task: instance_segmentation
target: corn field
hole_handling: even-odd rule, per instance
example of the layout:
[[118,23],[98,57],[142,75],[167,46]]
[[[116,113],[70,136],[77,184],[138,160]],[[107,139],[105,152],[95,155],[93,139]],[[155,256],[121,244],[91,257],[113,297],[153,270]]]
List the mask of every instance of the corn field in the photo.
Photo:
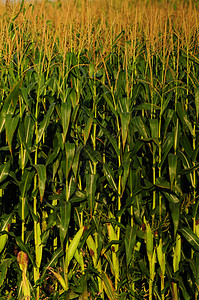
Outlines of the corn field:
[[199,12],[198,1],[85,0],[27,1],[16,2],[0,2],[0,299],[38,299],[120,300],[127,299],[188,300],[199,299],[199,192],[198,188],[199,166]]

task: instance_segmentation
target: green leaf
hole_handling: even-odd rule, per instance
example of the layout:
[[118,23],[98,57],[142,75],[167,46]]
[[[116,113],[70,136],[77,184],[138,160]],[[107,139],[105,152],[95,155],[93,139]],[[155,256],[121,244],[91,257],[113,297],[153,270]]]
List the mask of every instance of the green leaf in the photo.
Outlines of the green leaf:
[[195,89],[195,101],[196,113],[196,117],[198,121],[199,113],[199,87],[198,87],[196,88]]
[[169,201],[169,205],[171,213],[173,223],[174,227],[174,235],[175,237],[178,229],[178,228],[180,217],[180,202],[179,198],[175,195],[170,193],[164,192],[163,193]]
[[150,119],[149,121],[151,133],[151,137],[157,139],[158,139],[158,132],[159,128],[158,119]]
[[97,164],[97,162],[102,162],[102,157],[100,153],[98,151],[94,150],[87,144],[84,148],[85,151],[88,155],[90,159],[93,163],[93,164]]
[[42,203],[45,188],[46,180],[46,168],[45,166],[41,164],[36,164],[38,165],[34,165],[35,169],[36,169],[38,176],[39,189],[40,193],[40,199]]
[[54,252],[51,259],[43,269],[43,273],[41,279],[43,279],[46,272],[48,270],[55,265],[58,260],[62,255],[63,257],[63,251],[61,247],[59,248],[55,251]]
[[[192,167],[192,163],[191,160],[189,156],[184,154],[182,151],[178,150],[178,152],[177,153],[183,164],[184,168],[183,172],[187,175],[187,179],[188,179],[192,186],[194,186],[194,182],[192,173],[190,171],[193,166]],[[185,172],[188,170],[188,173]]]
[[18,128],[18,135],[20,144],[23,145],[24,149],[23,151],[23,155],[21,158],[21,165],[25,168],[28,158],[29,158],[31,165],[32,163],[32,158],[30,154],[31,154],[32,141],[34,132],[34,123],[31,118],[32,117],[26,116],[24,122],[20,122]]
[[91,117],[87,120],[86,125],[84,129],[83,135],[84,139],[84,146],[85,146],[89,136],[92,126],[93,122],[93,118]]
[[71,143],[67,142],[65,145],[66,161],[66,177],[68,178],[69,173],[71,169],[75,153],[75,143]]
[[126,183],[128,178],[130,167],[131,162],[129,161],[124,161],[122,165],[123,169],[122,180],[122,195],[125,189]]
[[39,143],[44,133],[47,129],[49,121],[50,118],[54,109],[55,103],[52,103],[49,108],[47,112],[44,117],[43,121],[39,124],[38,137],[38,143]]
[[128,267],[131,261],[133,252],[134,252],[134,248],[136,241],[136,232],[137,228],[136,226],[132,227],[128,224],[126,229],[125,240],[124,239],[125,245],[126,261],[127,267]]
[[110,99],[109,98],[104,92],[103,96],[105,100],[109,106],[113,114],[117,117],[118,117],[118,114],[113,105],[113,101],[114,100]]
[[104,288],[106,293],[109,300],[116,300],[116,297],[112,282],[111,280],[105,272],[104,271],[101,273],[101,277],[102,279],[104,284]]
[[177,157],[178,159],[177,155],[175,155],[171,153],[169,153],[168,157],[169,171],[170,181],[171,187],[171,191],[174,183],[175,178],[176,180],[177,164]]
[[83,147],[84,146],[79,146],[76,151],[73,159],[72,168],[75,178],[77,177],[77,174],[79,162],[80,153]]
[[[2,114],[2,117],[5,117],[7,113],[8,114],[13,115],[16,108],[20,93],[20,89],[23,79],[24,78],[20,79],[12,89],[6,99],[5,99],[1,114]],[[4,121],[5,123],[5,118]]]
[[63,243],[67,233],[70,220],[71,216],[71,203],[68,201],[64,201],[64,205],[60,206],[60,221],[58,226],[59,228],[60,238],[62,247],[63,249]]
[[158,110],[162,109],[158,106],[154,104],[150,103],[144,103],[137,105],[132,109],[135,110],[146,110],[150,111],[154,110]]
[[172,133],[168,133],[165,139],[165,141],[162,146],[162,156],[160,164],[159,162],[159,167],[163,167],[162,166],[164,162],[167,158],[168,157],[168,153],[169,153],[173,145],[173,138],[174,134]]
[[6,178],[9,174],[10,166],[10,161],[9,161],[5,163],[0,166],[0,182],[1,182],[6,179]]
[[71,103],[69,102],[66,103],[62,102],[61,107],[61,119],[63,130],[63,143],[65,143],[66,137],[68,130],[70,119],[72,107],[71,108]]
[[195,251],[199,251],[199,238],[190,228],[186,227],[183,228],[179,230],[179,231],[190,244],[193,248]]
[[131,117],[131,113],[123,112],[120,113],[121,123],[121,131],[122,135],[123,151],[124,151],[125,146],[128,133],[129,125]]
[[8,259],[2,259],[2,260],[0,264],[0,287],[2,286],[5,279],[6,279],[7,271],[10,266],[12,262],[12,259],[10,258],[6,258]]
[[7,229],[8,225],[11,225],[12,221],[13,214],[12,213],[10,214],[4,214],[1,216],[1,220],[0,231],[5,231]]
[[68,268],[68,266],[74,255],[76,250],[79,245],[80,240],[83,234],[84,228],[85,227],[81,227],[74,237],[73,239],[70,243],[68,250],[68,261],[66,265]]
[[13,136],[19,121],[19,116],[14,116],[14,118],[12,114],[6,114],[5,121],[6,137],[11,154],[12,154],[12,142]]
[[192,136],[194,136],[194,131],[193,130],[191,121],[189,120],[187,115],[184,115],[184,122],[187,126]]
[[1,219],[1,223],[0,232],[4,232],[4,234],[1,234],[0,237],[0,252],[2,252],[5,246],[8,239],[8,236],[6,232],[8,232],[9,228],[10,223],[11,225],[12,219],[12,214],[6,215],[8,214],[3,214],[5,215],[2,215]]
[[109,140],[113,147],[118,157],[120,154],[120,150],[117,145],[117,141],[115,137],[111,135],[107,129],[102,127],[102,130],[107,139]]
[[23,199],[26,195],[31,186],[32,180],[35,172],[33,172],[30,170],[25,169],[22,176],[21,181],[19,185],[19,187],[21,194],[21,195]]
[[140,137],[147,138],[149,138],[149,130],[145,122],[145,119],[140,116],[133,118],[132,122],[133,124],[136,128],[140,135]]
[[85,174],[86,180],[86,193],[88,201],[88,204],[90,212],[90,216],[92,217],[93,210],[95,205],[95,198],[96,186],[98,175],[99,174],[87,174],[86,176]]
[[103,170],[105,174],[107,180],[110,185],[113,189],[117,191],[117,187],[115,181],[114,182],[114,177],[113,177],[114,175],[113,171],[110,169],[107,163],[104,163],[103,166]]

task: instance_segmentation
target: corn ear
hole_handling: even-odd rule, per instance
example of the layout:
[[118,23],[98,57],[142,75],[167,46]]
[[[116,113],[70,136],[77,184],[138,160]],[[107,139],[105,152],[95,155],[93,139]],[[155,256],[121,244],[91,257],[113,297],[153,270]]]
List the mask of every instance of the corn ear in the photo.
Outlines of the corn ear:
[[150,226],[151,225],[147,223],[146,228],[146,247],[148,256],[152,256],[153,254],[153,236],[152,231]]
[[30,299],[30,284],[28,279],[26,275],[28,264],[28,257],[26,253],[22,251],[21,250],[18,254],[17,259],[19,266],[22,272],[22,278],[21,285],[23,294],[25,299]]
[[94,266],[95,268],[97,264],[97,251],[95,243],[91,235],[89,235],[86,242],[87,242],[87,245],[89,249],[90,254],[93,260]]
[[67,290],[67,286],[65,281],[62,276],[58,273],[54,271],[51,269],[50,270],[56,278],[57,278],[64,290]]
[[[117,242],[118,238],[117,235],[111,223],[109,223],[108,222],[107,227],[109,238],[109,240],[112,241],[116,240]],[[115,251],[116,252],[118,251],[118,247],[120,247],[116,244],[114,245]]]
[[85,272],[84,265],[84,261],[82,252],[79,252],[77,248],[74,255],[74,256],[76,260],[79,264],[81,268],[82,273],[84,274]]
[[199,222],[197,221],[196,220],[195,232],[198,237],[199,237]]
[[25,299],[28,300],[29,300],[31,295],[30,290],[30,284],[28,279],[25,272],[24,274],[23,272],[22,279],[23,277],[22,284],[22,288],[24,296]]
[[165,253],[163,253],[162,248],[162,239],[160,239],[159,244],[157,248],[157,256],[161,271],[163,277],[165,273],[165,263],[166,265],[165,257]]
[[155,249],[154,249],[151,262],[151,269],[150,274],[152,282],[153,281],[155,277],[155,269],[156,257],[156,253]]
[[[112,252],[112,256],[113,270],[115,278],[115,283],[117,288],[117,281],[119,281],[119,263],[117,255],[118,248],[119,248],[118,244],[116,244],[111,248]],[[109,238],[109,240],[112,241],[116,240],[117,242],[118,238],[117,235],[111,223],[109,223],[108,222],[107,227]],[[109,211],[109,217],[114,218],[114,216]]]
[[36,264],[37,268],[40,268],[41,264],[42,256],[42,252],[43,248],[41,238],[41,230],[40,223],[38,222],[36,223],[36,227],[35,236],[36,236],[35,240],[36,252],[35,250],[36,254]]
[[173,265],[173,268],[174,272],[178,271],[179,267],[179,265],[181,258],[181,236],[178,234],[177,233],[176,240],[176,245],[174,249]]

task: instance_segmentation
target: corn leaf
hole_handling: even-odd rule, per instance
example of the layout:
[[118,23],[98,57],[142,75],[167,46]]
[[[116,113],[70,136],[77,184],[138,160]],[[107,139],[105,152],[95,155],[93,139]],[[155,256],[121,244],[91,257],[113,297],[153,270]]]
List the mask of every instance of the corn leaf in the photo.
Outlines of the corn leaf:
[[116,297],[113,285],[111,280],[105,272],[102,272],[101,277],[103,281],[104,285],[104,288],[106,293],[109,300],[116,300]]
[[72,241],[70,243],[68,250],[68,266],[73,257],[77,248],[78,248],[80,240],[82,236],[84,229],[84,227],[81,227],[74,237]]
[[195,251],[199,251],[199,237],[197,237],[197,236],[190,228],[186,227],[182,228],[179,231],[183,236],[189,243],[193,248]]
[[198,87],[196,88],[195,89],[195,101],[196,113],[196,117],[198,121],[199,113],[199,87]]
[[9,161],[5,163],[0,165],[0,182],[1,182],[6,179],[6,178],[9,174],[10,166],[10,161]]
[[105,174],[107,180],[110,185],[113,189],[117,191],[117,187],[115,182],[114,179],[114,174],[112,170],[110,168],[107,163],[104,163],[103,166],[103,170]]
[[38,137],[38,143],[40,142],[42,137],[44,133],[47,129],[50,118],[54,109],[55,103],[52,103],[49,108],[47,112],[44,117],[43,121],[39,124]]
[[71,214],[71,203],[68,201],[64,201],[64,203],[60,208],[60,223],[58,224],[60,237],[62,247],[63,249],[63,243],[67,233],[70,220]]
[[36,170],[38,175],[39,185],[40,199],[42,203],[45,188],[46,180],[46,168],[45,166],[41,164],[36,164],[38,165],[34,165],[34,166]]
[[169,172],[170,179],[171,189],[172,189],[174,182],[175,179],[177,174],[177,155],[175,155],[171,153],[170,152],[168,156]]
[[71,143],[68,142],[66,143],[65,144],[66,161],[66,177],[68,178],[70,170],[71,170],[72,165],[75,153],[75,143]]
[[133,252],[134,252],[134,248],[136,241],[136,231],[137,227],[130,227],[130,225],[127,225],[125,237],[125,245],[126,261],[127,267],[128,267],[131,261]]
[[122,111],[120,115],[121,121],[121,130],[122,136],[123,152],[125,147],[125,146],[128,133],[129,125],[131,118],[131,113],[123,112]]
[[90,214],[92,216],[93,211],[95,204],[95,198],[96,186],[97,182],[98,174],[88,174],[84,177],[86,177],[86,192]]
[[12,155],[12,142],[13,136],[14,134],[19,121],[19,116],[14,116],[14,118],[12,114],[6,114],[5,119],[6,138],[8,143],[9,148]]
[[72,110],[70,102],[65,103],[63,102],[62,101],[61,108],[61,117],[63,132],[63,143],[65,143],[66,137],[68,130],[71,114],[71,108]]

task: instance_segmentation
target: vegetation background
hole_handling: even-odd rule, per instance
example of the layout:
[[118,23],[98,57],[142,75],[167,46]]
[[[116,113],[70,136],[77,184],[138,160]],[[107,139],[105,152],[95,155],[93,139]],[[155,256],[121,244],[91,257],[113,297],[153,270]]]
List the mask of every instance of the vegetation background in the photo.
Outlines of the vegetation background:
[[199,220],[198,209],[199,199],[198,188],[199,166],[199,15],[198,1],[140,1],[120,0],[42,1],[29,2],[1,2],[0,7],[0,222],[0,299],[157,299],[198,299],[199,285]]

